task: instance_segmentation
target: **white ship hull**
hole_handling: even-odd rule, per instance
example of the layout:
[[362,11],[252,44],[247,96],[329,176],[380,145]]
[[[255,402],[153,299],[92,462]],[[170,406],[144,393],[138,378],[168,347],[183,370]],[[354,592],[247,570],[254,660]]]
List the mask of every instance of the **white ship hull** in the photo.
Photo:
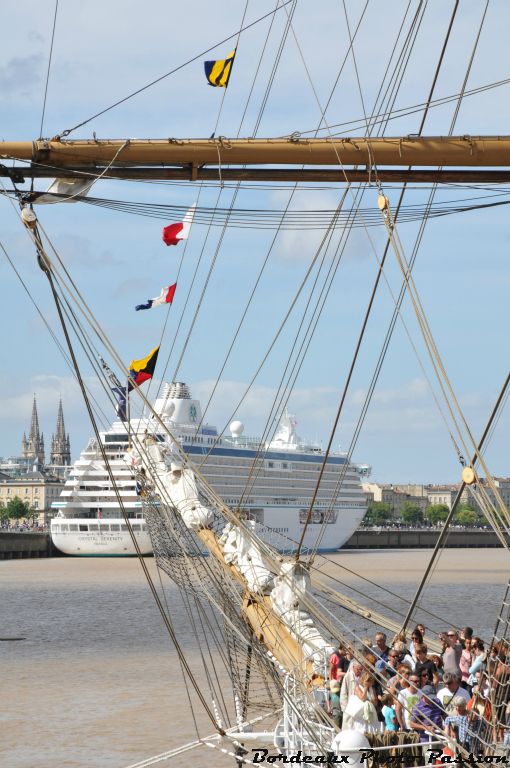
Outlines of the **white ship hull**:
[[[111,519],[105,524],[101,523],[97,530],[80,530],[80,526],[89,525],[83,518],[69,518],[64,522],[60,519],[51,523],[51,536],[54,546],[66,555],[89,556],[133,556],[137,554],[136,550],[126,525],[124,519]],[[141,554],[147,555],[152,553],[152,546],[148,532],[144,523],[140,519],[130,520]]]
[[[215,428],[202,423],[200,402],[191,399],[187,386],[173,383],[156,402],[155,408],[209,483],[230,507],[237,510],[256,530],[258,535],[278,550],[289,553],[297,548],[325,455],[319,447],[304,443],[295,435],[293,419],[287,414],[274,441],[264,445],[259,440],[241,437],[241,432],[233,431],[231,439],[219,436]],[[120,556],[135,555],[136,551],[119,505],[119,496],[130,520],[142,554],[149,554],[153,550],[143,516],[142,499],[137,494],[133,470],[124,458],[128,445],[128,434],[125,422],[117,421],[100,438],[116,483],[114,489],[100,449],[95,440],[90,442],[73,466],[59,500],[51,506],[59,512],[50,524],[53,544],[65,554],[83,556],[113,555]],[[366,499],[361,487],[360,474],[368,469],[352,465],[344,454],[331,454],[327,460],[302,546],[324,552],[337,550],[350,538],[362,520],[366,511]],[[154,426],[146,420],[131,421],[130,430],[141,435]],[[240,422],[233,422],[236,430],[242,429]]]
[[[56,518],[51,525],[51,535],[53,544],[64,554],[78,556],[133,556],[137,553],[123,518],[112,518],[99,524],[97,531],[79,530],[85,527],[89,528],[90,523],[82,518]],[[294,542],[298,542],[301,538],[300,509],[266,509],[265,525],[253,524],[257,534],[281,551],[292,551]],[[327,533],[318,548],[318,552],[330,552],[338,550],[351,537],[363,518],[365,510],[357,507],[344,509],[340,519],[331,530],[327,529]],[[142,555],[152,554],[152,545],[143,519],[130,520]],[[319,524],[311,522],[304,538],[303,546],[308,549],[316,546]]]

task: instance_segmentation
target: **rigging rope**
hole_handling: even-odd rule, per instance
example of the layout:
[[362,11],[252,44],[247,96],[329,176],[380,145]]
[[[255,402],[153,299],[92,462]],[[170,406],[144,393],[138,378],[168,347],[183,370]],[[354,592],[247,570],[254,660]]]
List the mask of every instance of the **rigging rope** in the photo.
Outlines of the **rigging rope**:
[[44,95],[42,111],[40,125],[39,136],[42,140],[42,136],[46,105],[49,81],[52,58],[55,32],[57,17],[59,0],[55,0],[55,6],[53,24],[50,48],[46,78]]
[[[409,265],[405,257],[398,233],[392,220],[391,212],[388,204],[382,211],[386,224],[389,238],[407,287],[431,362],[448,409],[462,444],[465,455],[468,455],[469,451],[461,430],[461,423],[466,434],[466,438],[476,451],[476,443],[454,391],[445,369],[423,309],[421,301],[412,277],[409,271]],[[502,522],[507,528],[510,520],[509,514],[485,462],[484,458],[477,452],[477,458],[484,471],[500,510]],[[500,537],[505,546],[510,546],[505,539]]]
[[[335,228],[343,229],[352,217],[352,213],[337,212],[333,209],[314,209],[288,210],[288,203],[286,209],[268,209],[228,208],[196,206],[193,223],[215,227],[246,228],[264,230],[272,229],[294,231],[322,229],[329,224],[332,217],[336,220]],[[420,221],[424,218],[435,218],[455,214],[498,207],[510,204],[510,199],[478,203],[474,202],[508,195],[508,189],[492,192],[484,196],[477,195],[434,203],[402,205],[398,223],[406,223]],[[181,217],[188,209],[184,206],[127,201],[77,195],[76,200],[86,204],[119,211],[125,213],[166,220],[170,217]],[[383,226],[379,210],[374,207],[361,207],[352,226],[363,227]],[[71,198],[53,193],[44,193],[45,197],[52,196],[57,204]],[[8,197],[19,193],[5,192]],[[432,187],[437,190],[437,182]]]
[[258,18],[249,24],[217,42],[212,46],[196,55],[185,62],[124,97],[70,128],[61,132],[61,136],[66,137],[79,128],[85,125],[93,120],[148,89],[163,80],[181,70],[188,65],[198,60],[218,47],[238,36],[243,32],[251,28],[263,20],[273,15],[283,7],[296,0],[284,0],[282,5]]
[[168,633],[173,643],[179,658],[187,673],[207,715],[220,734],[224,735],[224,731],[218,724],[204,697],[201,689],[191,670],[175,633],[174,627],[171,623],[170,618],[166,613],[141,551],[124,506],[103,444],[101,440],[95,417],[85,388],[69,334],[66,325],[58,295],[56,291],[50,267],[45,258],[45,252],[38,236],[34,232],[34,236],[40,259],[40,265],[48,279],[68,348],[87,410],[105,466],[116,495],[119,506],[122,511],[136,551],[147,581]]
[[[350,459],[358,438],[378,378],[397,318],[399,316],[426,379],[439,412],[448,432],[459,459],[462,464],[462,456],[436,395],[408,331],[400,311],[407,287],[404,280],[396,303],[390,288],[395,305],[393,314],[368,392],[347,454],[349,460]],[[430,215],[430,209],[433,204],[433,199],[437,185],[434,186],[426,208],[427,214],[423,221],[418,235],[415,242],[409,267],[409,272],[412,271],[423,236],[425,226]],[[478,31],[462,86],[460,100],[466,88],[467,81],[479,40],[487,9],[486,5]],[[458,113],[457,108],[450,126],[449,135],[452,135]],[[339,494],[343,478],[343,474],[339,479],[338,490]],[[318,542],[322,541],[324,533],[319,537]],[[400,213],[400,222],[403,215]]]
[[[395,109],[382,113],[372,119],[370,124],[373,126],[384,123],[386,125],[390,120],[395,120],[421,112],[426,106],[426,102],[421,103]],[[364,119],[359,118],[339,123],[331,123],[328,129],[350,126],[344,130],[332,133],[333,137],[339,136],[355,132],[365,127]],[[506,78],[501,80],[491,82],[465,91],[462,95],[463,99],[472,96],[505,86],[510,85],[510,78]],[[458,102],[461,92],[433,99],[430,104],[430,108],[440,107],[452,102]],[[315,132],[316,129],[309,129],[298,132],[303,136]],[[321,127],[320,131],[324,131],[329,130]],[[283,138],[289,134],[281,136]]]
[[[364,318],[345,385],[341,397],[322,463],[317,482],[314,491],[296,554],[296,561],[299,558],[306,531],[312,516],[313,508],[324,472],[335,434],[343,408],[347,392],[357,360],[379,283],[389,245],[388,241],[380,264]],[[457,0],[452,15],[446,37],[429,96],[430,101],[436,83],[458,4]],[[293,29],[294,36],[309,80],[316,99],[320,107],[318,98],[305,61]],[[427,113],[422,118],[421,132]],[[404,193],[403,189],[400,198],[400,203]],[[398,215],[399,204],[395,215]],[[341,163],[339,156],[338,162]]]
[[217,723],[214,715],[209,708],[202,694],[199,686],[190,669],[169,618],[166,614],[165,610],[140,551],[139,546],[133,531],[108,460],[104,447],[101,441],[94,415],[87,395],[68,332],[60,302],[53,280],[53,276],[48,255],[45,250],[37,233],[29,230],[38,252],[40,264],[48,278],[70,354],[94,431],[102,457],[120,508],[122,512],[146,577],[168,632],[173,641],[180,659],[206,712],[219,732],[223,734],[223,729]]
[[[453,518],[463,492],[466,486],[466,482],[462,482],[461,486],[455,498],[448,516],[445,521],[424,574],[413,599],[411,605],[402,625],[402,631],[404,631],[411,620],[416,606],[422,592],[424,586],[434,565],[440,549],[445,541],[449,526]],[[510,384],[510,373],[508,373],[490,415],[471,461],[471,465],[475,466],[478,458],[489,434],[502,404],[508,395]]]

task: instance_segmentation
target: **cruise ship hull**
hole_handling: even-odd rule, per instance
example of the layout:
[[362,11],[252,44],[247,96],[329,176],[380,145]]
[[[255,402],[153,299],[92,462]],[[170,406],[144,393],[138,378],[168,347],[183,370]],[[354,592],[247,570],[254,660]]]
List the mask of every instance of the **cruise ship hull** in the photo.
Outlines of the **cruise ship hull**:
[[[112,518],[99,524],[97,531],[79,530],[90,525],[88,521],[78,518],[58,518],[52,521],[51,534],[53,543],[63,554],[77,556],[133,556],[137,553],[123,518]],[[265,508],[265,525],[254,524],[256,534],[280,551],[290,553],[296,549],[296,543],[300,540],[303,527],[299,521],[303,511],[298,509]],[[317,547],[320,525],[318,521],[309,524],[303,543],[304,548],[314,548],[323,553],[336,551],[351,537],[363,518],[365,510],[358,507],[350,508],[346,507],[332,530],[326,527],[326,531]],[[135,528],[134,532],[142,555],[152,554],[152,545],[143,519],[129,520]],[[136,526],[143,526],[143,530],[137,531]],[[112,527],[120,529],[112,531]]]
[[[52,542],[57,549],[64,554],[75,556],[133,556],[137,553],[129,532],[120,528],[126,525],[124,519],[111,519],[107,524],[101,525],[97,531],[80,531],[80,526],[84,527],[84,520],[80,518],[69,518],[64,521],[52,522],[51,531]],[[148,555],[152,553],[152,546],[147,529],[134,532],[141,554]],[[140,525],[140,519],[130,520],[131,525]],[[118,531],[112,531],[111,526],[119,527]]]

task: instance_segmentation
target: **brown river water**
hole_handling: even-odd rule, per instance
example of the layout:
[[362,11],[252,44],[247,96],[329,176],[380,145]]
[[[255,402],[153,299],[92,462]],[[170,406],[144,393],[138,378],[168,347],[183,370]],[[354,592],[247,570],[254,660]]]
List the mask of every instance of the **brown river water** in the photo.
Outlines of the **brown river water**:
[[[24,641],[0,641],[1,687],[0,728],[0,767],[9,768],[121,768],[196,739],[179,663],[136,559],[54,558],[55,559],[0,561],[0,638],[24,637]],[[469,624],[484,638],[490,638],[510,570],[509,554],[499,549],[465,550],[445,550],[424,595],[423,605],[445,621],[418,612],[416,618],[436,630]],[[392,590],[384,599],[389,608],[399,610],[399,596],[411,598],[431,551],[351,551],[330,556],[322,567],[347,585],[363,592],[369,605],[377,589],[369,582],[357,582],[350,569]],[[173,586],[165,576],[165,592],[175,626],[192,659],[197,654],[194,639]],[[234,760],[203,747],[160,765],[177,766],[234,766]],[[212,733],[211,723],[199,714],[197,727],[202,736]],[[154,559],[147,560],[158,585]]]

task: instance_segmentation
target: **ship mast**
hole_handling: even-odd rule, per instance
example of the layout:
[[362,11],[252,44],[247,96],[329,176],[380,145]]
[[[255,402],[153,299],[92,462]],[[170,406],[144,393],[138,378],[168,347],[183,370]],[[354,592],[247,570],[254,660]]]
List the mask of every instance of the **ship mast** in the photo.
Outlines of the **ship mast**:
[[449,182],[510,182],[510,136],[496,136],[424,137],[411,135],[402,137],[307,138],[294,136],[283,138],[253,139],[229,139],[225,137],[202,139],[62,140],[58,138],[28,142],[0,142],[0,158],[29,163],[10,167],[0,165],[0,175],[10,177],[19,182],[25,178],[46,177],[70,178],[84,173],[126,179],[234,180],[257,181],[370,181],[376,175],[380,181]]

